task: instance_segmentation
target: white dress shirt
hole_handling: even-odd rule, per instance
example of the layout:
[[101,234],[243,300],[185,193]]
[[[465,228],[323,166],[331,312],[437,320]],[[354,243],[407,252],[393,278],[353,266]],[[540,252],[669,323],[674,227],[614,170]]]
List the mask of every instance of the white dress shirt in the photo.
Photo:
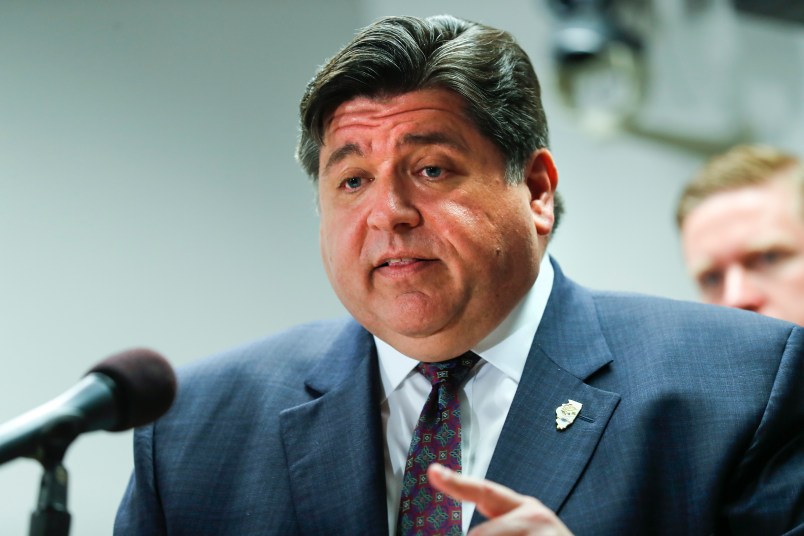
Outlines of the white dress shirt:
[[[471,372],[460,393],[462,438],[462,474],[483,479],[486,473],[522,374],[526,360],[552,288],[554,273],[546,253],[540,265],[539,275],[533,286],[504,321],[472,350],[482,358]],[[378,352],[383,393],[381,412],[385,438],[385,466],[387,507],[390,536],[395,534],[404,468],[414,428],[431,388],[431,382],[415,370],[418,361],[405,356],[380,339],[374,337]],[[475,507],[473,503],[464,502],[462,506],[463,532],[467,532]]]

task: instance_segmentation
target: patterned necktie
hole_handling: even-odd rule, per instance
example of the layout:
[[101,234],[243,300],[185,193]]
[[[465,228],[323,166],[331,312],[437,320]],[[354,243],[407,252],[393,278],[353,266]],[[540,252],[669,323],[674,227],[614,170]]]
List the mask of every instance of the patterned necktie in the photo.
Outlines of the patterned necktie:
[[432,389],[425,403],[413,433],[404,473],[397,529],[398,536],[461,535],[462,529],[461,502],[433,489],[427,481],[426,470],[431,463],[437,462],[457,472],[461,472],[461,431],[458,392],[469,372],[479,359],[478,355],[468,352],[461,356],[441,363],[420,363],[416,369],[431,381]]

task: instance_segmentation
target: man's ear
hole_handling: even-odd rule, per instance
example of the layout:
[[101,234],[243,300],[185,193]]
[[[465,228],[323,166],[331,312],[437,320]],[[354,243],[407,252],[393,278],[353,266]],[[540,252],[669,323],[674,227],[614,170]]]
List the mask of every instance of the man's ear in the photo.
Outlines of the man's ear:
[[555,194],[558,182],[558,175],[553,158],[549,150],[543,148],[534,151],[528,164],[525,169],[525,182],[530,193],[530,204],[536,228],[539,235],[547,235],[551,232],[554,222],[554,204]]

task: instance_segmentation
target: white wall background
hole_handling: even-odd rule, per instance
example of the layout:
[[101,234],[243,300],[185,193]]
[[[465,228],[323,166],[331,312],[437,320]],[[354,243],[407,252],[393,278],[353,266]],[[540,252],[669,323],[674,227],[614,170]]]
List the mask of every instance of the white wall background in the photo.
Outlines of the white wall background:
[[[568,211],[552,248],[568,275],[591,286],[695,298],[680,261],[671,211],[680,186],[707,155],[631,134],[598,141],[579,131],[559,105],[552,84],[547,44],[550,22],[540,1],[425,0],[338,0],[195,1],[0,0],[0,423],[26,411],[67,390],[91,366],[109,354],[134,346],[150,346],[178,365],[305,320],[344,314],[320,268],[312,190],[294,160],[297,100],[316,67],[351,37],[355,29],[382,15],[450,13],[509,29],[531,54],[542,77],[555,154]],[[741,18],[739,22],[741,108],[757,139],[803,151],[801,81],[804,27]],[[73,533],[82,536],[108,535],[131,468],[130,433],[82,436],[67,452]],[[35,462],[23,458],[0,467],[0,535],[26,535],[42,472]],[[675,80],[694,87],[706,85],[706,78]]]

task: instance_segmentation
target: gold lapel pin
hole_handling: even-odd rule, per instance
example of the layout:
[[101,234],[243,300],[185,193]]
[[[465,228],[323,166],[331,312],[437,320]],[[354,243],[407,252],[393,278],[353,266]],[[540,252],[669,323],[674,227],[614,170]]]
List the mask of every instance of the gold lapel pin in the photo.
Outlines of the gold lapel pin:
[[580,412],[583,405],[579,402],[572,400],[568,400],[568,402],[556,408],[556,422],[557,430],[563,430],[570,426]]

